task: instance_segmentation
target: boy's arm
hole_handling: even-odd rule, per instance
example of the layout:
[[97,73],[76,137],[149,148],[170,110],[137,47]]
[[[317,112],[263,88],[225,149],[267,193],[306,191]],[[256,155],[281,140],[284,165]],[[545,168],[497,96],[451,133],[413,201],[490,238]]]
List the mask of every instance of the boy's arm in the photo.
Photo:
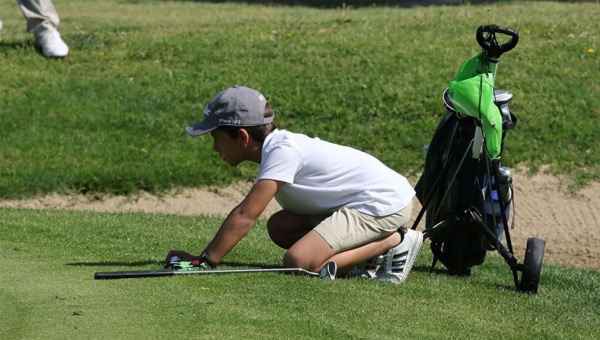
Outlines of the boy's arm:
[[256,183],[243,201],[236,207],[232,210],[213,239],[205,249],[208,254],[211,261],[215,263],[220,262],[223,257],[243,238],[254,225],[262,213],[266,208],[279,189],[286,183],[272,180],[261,180]]
[[[204,250],[208,255],[210,262],[217,263],[242,239],[253,226],[279,189],[285,182],[263,179],[256,183],[243,201],[231,211],[210,243]],[[194,256],[183,251],[171,250],[164,261],[168,264],[172,256],[177,256],[186,261],[197,260],[201,260],[199,256]]]

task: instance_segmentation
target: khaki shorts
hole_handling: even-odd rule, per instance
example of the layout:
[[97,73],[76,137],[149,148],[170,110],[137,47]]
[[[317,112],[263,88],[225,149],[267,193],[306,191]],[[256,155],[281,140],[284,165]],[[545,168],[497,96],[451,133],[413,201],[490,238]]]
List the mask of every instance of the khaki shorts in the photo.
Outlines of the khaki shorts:
[[313,225],[315,225],[314,230],[322,236],[330,246],[334,254],[366,244],[389,235],[408,222],[411,216],[412,210],[412,200],[407,207],[393,214],[385,216],[373,216],[363,213],[351,208],[343,208],[330,215],[311,216]]

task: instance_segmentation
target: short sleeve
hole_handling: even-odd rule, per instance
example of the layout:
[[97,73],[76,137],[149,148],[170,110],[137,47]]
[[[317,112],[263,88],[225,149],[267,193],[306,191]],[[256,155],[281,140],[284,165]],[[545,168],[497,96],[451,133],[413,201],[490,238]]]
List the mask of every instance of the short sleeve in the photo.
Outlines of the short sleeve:
[[281,144],[274,147],[267,152],[263,153],[263,158],[261,162],[260,170],[256,180],[268,179],[280,181],[293,184],[295,176],[302,167],[302,158],[296,149],[288,144]]

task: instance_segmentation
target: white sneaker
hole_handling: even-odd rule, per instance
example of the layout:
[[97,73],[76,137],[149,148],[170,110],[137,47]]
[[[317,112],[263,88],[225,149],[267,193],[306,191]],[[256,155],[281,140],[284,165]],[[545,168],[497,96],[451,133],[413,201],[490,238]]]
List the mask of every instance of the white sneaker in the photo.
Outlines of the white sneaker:
[[404,228],[401,228],[400,232],[402,232],[404,236],[402,242],[395,247],[390,249],[387,253],[383,255],[383,261],[376,275],[375,280],[380,281],[386,281],[398,284],[404,283],[415,261],[423,242],[423,236],[422,232]]
[[49,30],[42,33],[37,37],[37,44],[41,47],[43,55],[49,58],[62,58],[66,57],[69,53],[69,48],[66,44],[62,39],[58,31],[54,30]]
[[348,278],[357,278],[374,279],[378,270],[383,262],[384,255],[380,255],[378,256],[363,262],[359,265],[350,271],[346,276]]

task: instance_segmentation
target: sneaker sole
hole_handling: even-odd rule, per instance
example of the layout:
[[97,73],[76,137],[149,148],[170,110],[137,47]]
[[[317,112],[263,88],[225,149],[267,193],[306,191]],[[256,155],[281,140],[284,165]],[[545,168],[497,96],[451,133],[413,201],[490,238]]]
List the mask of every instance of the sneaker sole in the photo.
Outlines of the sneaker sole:
[[380,255],[375,258],[366,261],[362,264],[363,268],[357,268],[350,271],[345,277],[349,279],[357,278],[370,279],[374,279],[383,261],[383,255]]

